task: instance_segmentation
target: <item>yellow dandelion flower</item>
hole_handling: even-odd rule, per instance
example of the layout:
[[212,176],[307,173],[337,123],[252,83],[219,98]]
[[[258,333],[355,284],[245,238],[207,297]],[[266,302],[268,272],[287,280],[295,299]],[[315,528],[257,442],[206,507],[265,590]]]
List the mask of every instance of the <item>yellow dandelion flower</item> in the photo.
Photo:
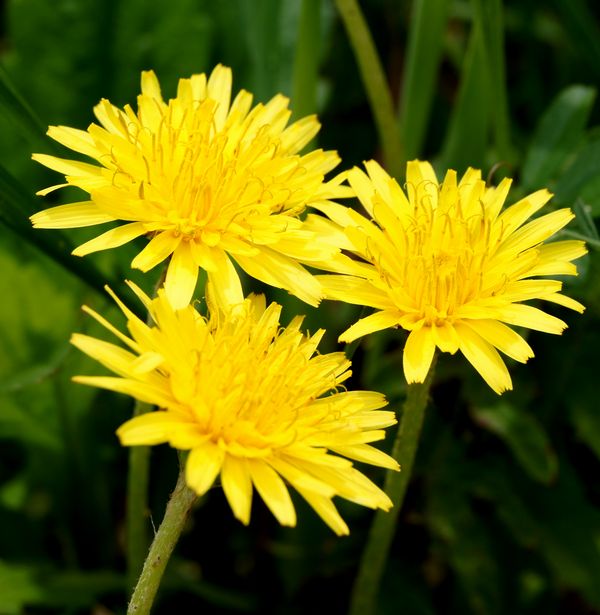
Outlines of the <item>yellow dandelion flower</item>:
[[300,264],[326,259],[338,249],[322,240],[308,222],[302,223],[297,216],[312,202],[346,195],[348,191],[339,178],[325,183],[324,176],[340,162],[336,152],[316,150],[301,156],[299,152],[321,128],[315,116],[306,117],[287,126],[290,116],[287,97],[279,95],[252,108],[252,95],[242,89],[231,103],[232,72],[219,64],[208,78],[204,73],[180,80],[176,98],[164,102],[156,75],[151,71],[143,72],[137,114],[128,104],[122,111],[104,99],[93,109],[100,125],[93,124],[85,131],[63,126],[50,127],[48,134],[59,143],[97,161],[99,165],[38,154],[32,157],[42,164],[65,175],[67,182],[38,192],[43,195],[63,186],[77,186],[90,195],[90,200],[50,208],[31,216],[36,228],[73,228],[113,222],[124,222],[76,248],[73,253],[80,256],[122,245],[144,234],[151,240],[133,260],[131,266],[147,271],[171,256],[165,283],[167,294],[175,307],[183,307],[191,300],[200,267],[206,271],[221,305],[243,302],[242,287],[231,257],[248,274],[268,284],[286,289],[314,306],[322,295],[318,282]]
[[297,316],[285,329],[279,325],[280,305],[265,306],[264,296],[252,296],[227,314],[214,308],[209,319],[202,317],[192,305],[175,311],[162,288],[152,301],[131,283],[155,323],[149,326],[112,295],[127,317],[128,337],[91,309],[83,308],[122,341],[129,349],[84,335],[74,334],[71,343],[115,373],[117,377],[76,376],[75,381],[127,394],[157,406],[158,410],[129,420],[116,431],[123,445],[149,445],[167,443],[178,449],[190,451],[186,464],[186,483],[199,494],[204,494],[220,475],[223,490],[236,519],[249,524],[253,487],[282,525],[295,526],[297,517],[287,486],[291,485],[338,535],[349,532],[331,499],[336,495],[366,507],[388,509],[393,505],[387,496],[351,463],[351,459],[395,470],[399,467],[393,459],[370,444],[384,438],[384,428],[396,423],[393,412],[381,409],[386,405],[385,397],[377,392],[340,390],[340,386],[350,375],[350,363],[343,353],[314,354],[324,331],[306,337],[300,330],[302,318]]
[[587,252],[582,241],[545,242],[574,217],[569,209],[562,209],[528,220],[552,198],[548,190],[539,190],[502,211],[512,181],[506,178],[496,187],[486,187],[479,170],[469,169],[458,183],[456,171],[449,170],[440,185],[430,164],[419,161],[408,162],[406,192],[373,160],[365,164],[368,175],[356,167],[349,172],[349,182],[371,219],[340,205],[320,205],[322,211],[345,229],[347,247],[360,259],[337,256],[328,268],[343,274],[319,276],[328,297],[375,308],[374,313],[358,321],[342,334],[340,341],[349,342],[367,334],[390,327],[401,327],[409,332],[403,355],[404,371],[408,382],[424,382],[436,348],[453,354],[460,350],[493,390],[499,393],[512,388],[511,378],[498,350],[517,361],[525,362],[534,355],[529,345],[509,324],[559,335],[567,325],[563,321],[523,302],[534,299],[542,299],[582,312],[584,308],[580,303],[561,294],[562,282],[546,276],[578,274],[572,261]]

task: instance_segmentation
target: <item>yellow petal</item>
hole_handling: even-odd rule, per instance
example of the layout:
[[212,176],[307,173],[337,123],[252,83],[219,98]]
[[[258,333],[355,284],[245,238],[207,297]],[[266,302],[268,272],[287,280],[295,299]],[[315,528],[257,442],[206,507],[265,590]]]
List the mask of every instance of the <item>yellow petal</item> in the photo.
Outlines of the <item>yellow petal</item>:
[[247,526],[250,520],[252,497],[252,483],[248,469],[248,461],[245,459],[239,459],[229,455],[224,459],[221,475],[223,490],[235,517]]
[[152,445],[165,443],[169,441],[169,435],[174,422],[172,413],[164,411],[154,411],[132,418],[120,426],[116,432],[122,445],[126,446],[145,445]]
[[187,485],[199,495],[203,495],[212,486],[222,467],[225,455],[222,449],[211,442],[207,442],[193,449],[189,454],[187,459],[185,471]]
[[162,407],[168,407],[172,405],[174,401],[169,395],[165,387],[130,379],[114,377],[76,376],[72,380],[78,383],[114,391],[120,393],[131,396],[143,402]]
[[281,525],[294,527],[296,524],[296,515],[294,507],[287,488],[278,474],[268,465],[264,461],[258,460],[248,460],[248,466],[251,478],[253,483],[261,497]]
[[503,242],[498,252],[498,254],[507,252],[517,254],[529,248],[539,244],[553,235],[567,224],[574,218],[574,214],[568,209],[561,209],[536,219],[530,222],[513,233]]
[[85,243],[76,248],[72,253],[77,256],[84,256],[91,253],[112,248],[118,247],[146,233],[146,229],[141,222],[134,222],[116,227]]
[[507,390],[512,389],[512,382],[506,366],[498,353],[491,344],[486,341],[472,329],[458,322],[455,327],[460,340],[460,350],[467,359],[480,374],[487,383],[496,393],[500,394]]
[[548,333],[560,335],[567,326],[565,322],[540,310],[532,306],[520,304],[511,304],[500,308],[497,312],[497,319],[509,324],[525,327],[530,329]]
[[374,332],[388,328],[397,326],[400,318],[398,314],[384,311],[380,311],[359,320],[349,328],[339,337],[339,341],[343,343],[350,343],[356,339]]
[[93,158],[97,158],[99,153],[96,145],[93,139],[89,133],[85,131],[65,126],[50,126],[47,133],[50,137],[68,148]]
[[189,304],[193,296],[198,276],[198,267],[194,260],[189,242],[183,240],[174,251],[168,268],[164,285],[167,297],[174,309],[181,309]]
[[215,126],[217,130],[221,130],[224,126],[227,115],[229,111],[232,82],[232,74],[230,69],[219,64],[213,70],[208,80],[207,87],[207,97],[215,100],[218,104],[214,114]]
[[116,345],[85,335],[74,333],[71,337],[71,343],[80,350],[89,356],[96,360],[109,369],[122,376],[127,376],[131,374],[132,366],[137,357],[133,354]]
[[33,154],[32,159],[49,168],[65,175],[82,176],[90,175],[94,176],[98,176],[102,174],[102,168],[91,164],[73,160],[64,159],[49,155],[41,154]]
[[296,487],[301,495],[323,520],[338,536],[349,535],[349,528],[340,515],[330,498],[324,497],[297,487]]
[[433,338],[431,328],[423,326],[410,332],[406,342],[403,354],[403,366],[406,379],[409,384],[415,382],[420,383],[424,381],[429,371],[436,347]]
[[208,271],[208,279],[210,286],[210,294],[214,299],[215,303],[222,308],[227,308],[243,303],[244,297],[239,276],[232,262],[227,254],[216,248],[213,252],[213,257],[216,267],[216,271]]
[[280,140],[282,149],[290,153],[297,153],[314,138],[319,131],[321,125],[314,114],[303,118],[295,122],[285,129],[281,134]]
[[485,340],[505,354],[517,361],[524,363],[534,356],[533,351],[527,342],[517,333],[509,327],[498,321],[489,319],[490,320],[482,320],[464,321],[464,326],[470,327]]
[[439,347],[442,352],[446,352],[453,354],[458,350],[459,344],[458,337],[454,328],[449,322],[444,322],[439,325],[432,324],[431,328],[432,338],[436,346]]
[[158,101],[162,102],[163,100],[159,83],[154,71],[150,70],[148,71],[142,71],[141,78],[141,92],[145,95],[158,100]]
[[327,299],[332,299],[354,304],[376,308],[383,309],[392,307],[393,305],[388,295],[374,286],[371,282],[354,276],[336,275],[320,275],[316,276],[322,287]]
[[571,298],[566,296],[559,293],[556,293],[549,296],[543,297],[547,301],[552,302],[575,311],[582,313],[585,311],[585,306],[579,302]]
[[430,207],[434,209],[437,207],[439,188],[438,180],[434,170],[430,163],[417,160],[407,162],[406,183],[406,189],[409,200],[415,206],[422,207],[424,202],[427,201]]
[[549,201],[552,195],[547,189],[541,189],[527,196],[509,207],[501,214],[497,220],[498,227],[502,229],[503,235],[505,238],[509,236]]
[[389,469],[396,471],[400,469],[397,461],[382,451],[374,447],[367,444],[357,444],[353,445],[331,447],[331,450],[339,454],[354,460],[372,465]]
[[163,261],[175,251],[181,242],[181,236],[175,237],[171,231],[164,231],[153,237],[140,253],[135,257],[131,263],[132,267],[147,272],[155,266]]
[[30,219],[35,228],[45,228],[49,229],[70,228],[84,227],[114,221],[115,218],[99,209],[97,205],[91,201],[86,201],[53,207],[39,212],[31,216]]
[[252,257],[247,257],[238,253],[235,258],[241,267],[251,276],[272,286],[285,289],[310,305],[317,306],[322,296],[322,290],[319,281],[294,260],[265,246],[261,246],[259,255]]

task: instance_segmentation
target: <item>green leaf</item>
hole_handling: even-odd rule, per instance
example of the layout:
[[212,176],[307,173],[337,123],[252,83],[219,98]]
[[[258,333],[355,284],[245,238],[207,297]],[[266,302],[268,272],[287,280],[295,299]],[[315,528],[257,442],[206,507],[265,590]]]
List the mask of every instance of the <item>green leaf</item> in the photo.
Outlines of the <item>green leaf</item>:
[[566,160],[583,138],[584,130],[596,96],[596,89],[587,86],[573,85],[559,93],[542,117],[537,127],[523,165],[522,176],[522,183],[525,189],[539,188],[547,185],[558,172]]
[[500,437],[510,449],[516,459],[531,478],[542,483],[550,483],[556,476],[558,465],[557,458],[546,433],[541,425],[528,411],[516,408],[505,400],[491,407],[481,408],[473,408],[472,413],[474,419],[479,425]]
[[400,132],[404,143],[406,160],[410,160],[420,155],[422,150],[435,90],[435,85],[442,53],[442,45],[448,10],[448,0],[414,0],[412,7],[412,14],[408,37],[406,58],[402,84],[399,116],[400,124]]
[[34,570],[28,566],[11,563],[4,561],[0,561],[0,587],[1,611],[3,615],[21,615],[24,607],[39,599],[41,595],[41,591],[35,580]]
[[489,136],[490,114],[490,92],[488,66],[481,21],[475,20],[471,32],[466,56],[464,61],[457,101],[454,107],[442,152],[440,166],[445,169],[452,168],[461,172],[469,166],[482,166]]
[[[427,511],[428,522],[432,532],[441,542],[437,548],[442,550],[441,556],[447,561],[454,572],[471,608],[474,613],[489,615],[502,613],[502,599],[499,579],[500,573],[489,534],[478,516],[472,510],[466,490],[468,483],[458,481],[457,465],[451,465],[455,472],[446,473],[447,482],[443,486],[438,483],[435,489],[431,490]],[[449,464],[460,463],[457,459],[451,459]]]
[[587,501],[581,482],[565,459],[561,464],[561,470],[558,481],[550,488],[518,480],[512,482],[506,481],[506,468],[488,470],[484,479],[501,519],[525,547],[537,550],[543,557],[553,574],[562,586],[580,591],[586,599],[596,607],[600,606],[600,585],[597,580],[600,567],[600,545],[597,538],[600,530],[600,512]]
[[572,162],[560,177],[556,183],[554,190],[555,194],[554,200],[556,204],[565,205],[572,205],[580,195],[585,187],[588,183],[597,179],[600,166],[600,139],[594,139],[585,145],[574,158]]

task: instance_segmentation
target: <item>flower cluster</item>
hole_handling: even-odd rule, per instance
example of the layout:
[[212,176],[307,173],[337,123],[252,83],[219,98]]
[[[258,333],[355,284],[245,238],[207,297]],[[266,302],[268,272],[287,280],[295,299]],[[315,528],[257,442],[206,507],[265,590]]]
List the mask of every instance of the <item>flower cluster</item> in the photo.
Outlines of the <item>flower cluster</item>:
[[[149,312],[151,324],[144,322],[113,295],[127,319],[128,336],[89,308],[84,308],[128,348],[76,333],[72,343],[116,374],[110,377],[79,376],[76,381],[123,393],[155,406],[157,410],[124,423],[117,432],[123,445],[169,444],[188,453],[185,480],[200,495],[219,479],[235,517],[248,524],[254,488],[282,525],[296,525],[296,514],[287,486],[293,487],[338,535],[349,531],[333,504],[334,495],[371,508],[389,509],[391,500],[352,464],[354,460],[397,471],[395,460],[372,446],[396,420],[381,393],[343,390],[351,368],[343,353],[315,354],[323,330],[309,337],[301,332],[301,317],[281,328],[280,307],[257,295],[245,298],[237,267],[266,284],[285,289],[313,306],[325,297],[375,309],[350,327],[339,338],[343,343],[391,326],[409,331],[402,356],[407,382],[423,382],[436,352],[462,353],[497,394],[513,386],[499,351],[522,363],[534,355],[529,345],[510,325],[560,334],[566,323],[525,302],[540,298],[581,312],[584,306],[560,293],[563,283],[550,276],[577,274],[573,261],[586,252],[580,241],[547,241],[574,217],[565,208],[531,219],[550,199],[550,193],[541,189],[503,210],[511,181],[489,188],[476,170],[470,168],[460,180],[449,170],[441,184],[428,162],[408,162],[405,190],[374,161],[326,180],[326,175],[340,163],[336,152],[317,150],[301,153],[320,128],[313,115],[289,124],[288,100],[283,95],[252,107],[252,95],[242,90],[232,99],[231,70],[218,65],[208,77],[203,74],[180,80],[176,97],[165,102],[154,72],[143,72],[136,112],[128,106],[121,110],[104,100],[94,109],[98,122],[84,131],[61,126],[50,128],[49,135],[63,145],[94,160],[95,164],[43,155],[33,158],[64,175],[66,182],[41,191],[42,196],[64,186],[76,186],[89,195],[88,200],[50,208],[31,216],[34,227],[64,228],[111,224],[109,229],[74,250],[79,257],[145,237],[147,242],[131,263],[144,272],[168,260],[164,285],[153,299],[129,284]],[[203,317],[192,304],[200,269],[206,271],[209,317]],[[336,201],[356,195],[367,217]],[[304,265],[328,272],[314,276]]]

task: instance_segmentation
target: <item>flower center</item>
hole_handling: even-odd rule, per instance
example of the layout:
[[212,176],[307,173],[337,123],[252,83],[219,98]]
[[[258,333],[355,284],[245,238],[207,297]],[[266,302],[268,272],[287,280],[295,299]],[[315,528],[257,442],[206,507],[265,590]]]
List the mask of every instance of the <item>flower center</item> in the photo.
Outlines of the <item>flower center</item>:
[[406,221],[400,234],[401,240],[386,231],[386,236],[394,247],[389,251],[382,250],[375,262],[380,274],[389,284],[391,296],[400,309],[418,314],[429,325],[452,319],[457,309],[481,296],[486,265],[489,260],[490,251],[489,240],[491,224],[483,207],[477,214],[464,217],[459,198],[456,193],[453,200],[440,198],[436,206],[437,199],[425,198],[419,200],[411,218]]
[[125,188],[143,203],[139,209],[144,213],[140,220],[148,225],[149,232],[171,230],[175,236],[190,240],[200,240],[208,245],[217,245],[222,234],[249,235],[256,221],[274,213],[284,212],[298,214],[304,207],[306,196],[302,178],[307,174],[298,157],[282,151],[281,140],[269,124],[261,125],[250,118],[230,117],[220,131],[216,131],[214,117],[218,107],[214,100],[208,99],[183,107],[183,103],[175,98],[167,105],[154,109],[158,116],[151,130],[137,117],[128,127],[129,143],[110,149],[111,167],[115,169],[115,181],[121,189]]

